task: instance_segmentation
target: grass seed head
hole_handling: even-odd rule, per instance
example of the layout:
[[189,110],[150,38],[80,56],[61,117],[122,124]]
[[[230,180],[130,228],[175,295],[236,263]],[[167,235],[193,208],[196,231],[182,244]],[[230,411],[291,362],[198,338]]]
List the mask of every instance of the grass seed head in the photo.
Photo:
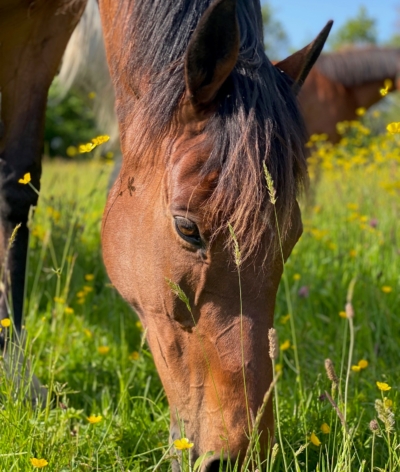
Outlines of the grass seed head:
[[374,419],[370,421],[369,426],[370,430],[374,433],[378,432],[379,430],[379,425],[376,419]]
[[270,328],[268,333],[269,343],[269,355],[272,360],[276,360],[278,358],[279,352],[278,342],[277,333],[275,329],[274,328]]
[[327,375],[328,379],[336,386],[337,386],[339,382],[334,368],[333,361],[332,363],[331,359],[326,359],[325,362],[325,368]]

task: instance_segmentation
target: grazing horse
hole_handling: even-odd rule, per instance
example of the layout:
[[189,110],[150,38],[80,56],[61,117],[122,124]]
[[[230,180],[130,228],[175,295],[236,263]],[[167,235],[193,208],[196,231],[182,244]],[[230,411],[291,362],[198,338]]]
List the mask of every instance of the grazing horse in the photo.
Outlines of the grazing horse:
[[[109,68],[115,92],[123,158],[122,169],[108,197],[102,224],[103,258],[112,283],[135,310],[147,330],[148,341],[171,408],[171,439],[179,438],[183,431],[194,443],[191,453],[193,460],[206,451],[215,451],[202,470],[218,471],[221,459],[243,460],[252,424],[251,417],[256,415],[272,379],[272,367],[268,352],[268,330],[272,327],[275,299],[284,263],[302,232],[301,217],[295,196],[307,179],[304,127],[295,96],[320,53],[330,29],[331,21],[311,44],[275,66],[265,57],[259,0],[186,0],[138,1],[99,0],[99,4]],[[1,63],[14,68],[1,74],[2,93],[5,98],[4,133],[1,143],[3,182],[7,205],[3,225],[9,231],[18,222],[26,223],[29,206],[37,203],[28,187],[16,184],[25,172],[31,172],[34,185],[39,188],[40,166],[40,141],[42,136],[45,96],[61,57],[62,50],[83,6],[79,0],[28,3],[0,0],[12,22],[0,45]],[[22,275],[26,253],[27,230],[17,235],[21,241],[9,259],[16,325],[21,316],[23,289]],[[274,431],[271,401],[260,423],[260,444],[263,451],[270,447]],[[272,205],[263,175],[266,165],[276,190],[276,204]],[[25,41],[13,36],[13,25],[23,29]]]
[[361,108],[368,109],[382,98],[380,92],[386,79],[390,79],[394,86],[389,90],[393,90],[398,87],[396,79],[400,69],[400,48],[386,48],[373,47],[364,49],[349,49],[338,52],[324,54],[320,56],[308,77],[298,96],[301,108],[309,134],[327,134],[330,141],[336,143],[341,139],[336,129],[336,123],[357,118],[356,109]]

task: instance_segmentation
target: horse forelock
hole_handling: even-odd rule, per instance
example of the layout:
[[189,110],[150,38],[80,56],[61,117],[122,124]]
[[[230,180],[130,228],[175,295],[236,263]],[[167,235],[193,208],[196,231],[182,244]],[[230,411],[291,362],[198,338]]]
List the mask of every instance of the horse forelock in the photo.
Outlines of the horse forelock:
[[[234,231],[244,258],[258,247],[267,228],[274,223],[273,207],[269,202],[263,168],[265,162],[273,179],[277,194],[277,210],[280,216],[283,238],[290,225],[290,217],[297,193],[307,179],[306,163],[304,149],[304,128],[290,84],[278,70],[274,68],[263,52],[261,16],[259,1],[238,0],[238,12],[241,40],[239,59],[230,77],[229,91],[221,99],[217,110],[209,119],[204,130],[211,152],[201,172],[204,177],[211,173],[218,173],[218,181],[206,205],[213,220],[214,234],[226,229],[229,221]],[[131,49],[125,53],[126,67],[134,81],[145,74],[151,77],[147,92],[136,101],[134,114],[129,106],[120,105],[118,113],[129,129],[131,116],[136,136],[128,143],[133,161],[127,164],[130,169],[153,156],[155,142],[160,143],[166,138],[176,137],[175,117],[185,90],[183,63],[185,52],[191,35],[202,15],[211,2],[207,0],[164,0],[152,2],[135,2],[136,6],[131,9],[126,31],[133,35]],[[152,165],[160,165],[156,157]]]
[[400,59],[400,48],[389,48],[370,47],[362,49],[347,49],[342,51],[324,54],[320,56],[316,63],[316,70],[331,80],[338,82],[347,87],[352,87],[362,85],[370,82],[383,81],[388,78],[393,78],[399,73]]

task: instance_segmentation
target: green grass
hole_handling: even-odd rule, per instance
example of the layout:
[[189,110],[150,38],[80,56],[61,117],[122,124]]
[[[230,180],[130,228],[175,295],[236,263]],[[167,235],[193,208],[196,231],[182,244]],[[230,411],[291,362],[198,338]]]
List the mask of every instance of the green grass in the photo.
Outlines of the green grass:
[[[370,471],[372,456],[375,467],[388,471],[400,470],[398,416],[400,375],[399,322],[400,290],[399,195],[382,188],[381,183],[395,180],[397,168],[382,165],[368,174],[362,166],[346,171],[326,173],[319,184],[314,205],[303,211],[305,232],[285,268],[287,291],[282,283],[278,294],[275,323],[281,345],[288,339],[291,347],[280,351],[278,360],[281,376],[277,384],[282,450],[280,446],[269,470],[285,470],[283,455],[289,471]],[[45,458],[49,463],[45,471],[146,471],[160,463],[160,470],[169,470],[172,450],[168,450],[169,413],[166,399],[137,319],[109,283],[101,261],[100,225],[110,167],[95,163],[45,162],[42,197],[32,220],[25,322],[27,339],[26,350],[30,355],[35,373],[52,392],[54,408],[34,409],[24,399],[23,392],[15,394],[0,365],[0,471],[32,471],[31,458]],[[380,431],[373,436],[368,423],[377,417],[374,400],[383,398],[375,381],[385,381],[393,387],[385,396],[393,401],[393,410],[396,422],[393,432],[386,434],[384,423],[378,418]],[[354,312],[354,351],[349,361],[350,321],[339,316],[344,309],[349,284],[356,279],[352,301]],[[346,378],[348,385],[347,404],[333,390],[324,368],[325,358],[331,358],[341,379],[339,389],[344,397]],[[325,393],[331,394],[346,418],[347,434]],[[359,372],[348,371],[347,366],[355,364],[365,358],[370,365]],[[99,423],[91,425],[87,419],[91,414],[103,416]],[[295,332],[300,371],[297,371],[293,343]],[[320,428],[324,422],[330,426],[330,434],[323,434]],[[317,446],[309,442],[313,432],[322,444]],[[377,218],[377,228],[372,228],[369,222]],[[392,288],[389,294],[381,290],[385,286]],[[288,317],[288,304],[293,310]]]

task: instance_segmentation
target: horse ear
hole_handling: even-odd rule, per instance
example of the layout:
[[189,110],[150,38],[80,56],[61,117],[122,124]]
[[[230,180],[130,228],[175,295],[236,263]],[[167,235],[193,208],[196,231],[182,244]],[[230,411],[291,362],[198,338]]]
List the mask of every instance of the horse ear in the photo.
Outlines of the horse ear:
[[294,80],[293,88],[296,94],[297,94],[307,77],[311,69],[318,58],[322,50],[331,29],[333,22],[331,19],[319,34],[314,41],[304,48],[274,65],[276,67],[284,72]]
[[226,80],[236,64],[239,52],[240,38],[239,27],[236,12],[236,0],[216,0],[206,10],[194,32],[188,45],[185,57],[185,73],[186,95],[194,106],[202,108],[212,103],[221,87]]

